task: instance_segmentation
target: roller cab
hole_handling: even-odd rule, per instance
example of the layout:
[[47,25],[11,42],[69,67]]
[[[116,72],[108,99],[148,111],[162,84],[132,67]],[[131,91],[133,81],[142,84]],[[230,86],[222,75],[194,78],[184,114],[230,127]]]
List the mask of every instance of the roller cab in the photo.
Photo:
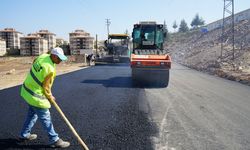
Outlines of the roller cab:
[[133,41],[133,49],[130,58],[130,64],[132,71],[132,78],[134,82],[141,84],[155,84],[160,85],[165,87],[168,86],[169,80],[169,70],[171,67],[171,58],[167,51],[163,49],[163,45],[165,40],[166,35],[164,31],[163,25],[152,22],[140,22],[139,24],[135,24],[132,35]]

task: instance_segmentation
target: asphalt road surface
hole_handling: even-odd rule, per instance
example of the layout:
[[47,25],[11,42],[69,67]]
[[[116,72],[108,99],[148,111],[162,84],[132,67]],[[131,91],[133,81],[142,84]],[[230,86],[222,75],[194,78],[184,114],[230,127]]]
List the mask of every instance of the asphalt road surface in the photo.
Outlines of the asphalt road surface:
[[[108,65],[96,66],[66,74],[57,77],[54,84],[53,92],[57,99],[57,102],[75,128],[91,150],[250,150],[250,87],[238,83],[202,73],[176,64],[173,65],[170,74],[170,82],[168,88],[154,87],[133,86],[130,75],[131,74],[129,66],[124,64],[118,65]],[[5,89],[0,91],[0,149],[51,149],[47,147],[48,138],[39,121],[36,124],[32,132],[38,134],[38,139],[32,142],[20,143],[16,140],[24,121],[27,111],[27,105],[19,95],[20,86]],[[52,108],[51,113],[55,128],[62,139],[70,141],[71,145],[69,149],[76,150],[81,149],[75,138],[54,108]]]

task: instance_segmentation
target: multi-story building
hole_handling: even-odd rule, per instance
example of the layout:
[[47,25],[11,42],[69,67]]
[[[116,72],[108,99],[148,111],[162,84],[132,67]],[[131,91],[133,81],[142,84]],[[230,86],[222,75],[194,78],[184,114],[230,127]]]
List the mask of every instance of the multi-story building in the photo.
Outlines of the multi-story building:
[[89,54],[93,53],[93,44],[94,38],[89,36],[91,35],[83,30],[75,30],[75,32],[69,33],[70,48],[70,52],[72,55]]
[[63,50],[65,55],[70,55],[69,42],[61,38],[56,38],[56,45],[57,47],[61,47]]
[[6,54],[6,44],[5,40],[4,40],[0,38],[0,56],[2,56]]
[[64,44],[64,39],[60,38],[56,38],[56,46],[60,46]]
[[25,56],[31,56],[29,55],[35,56],[45,53],[49,52],[48,51],[48,41],[40,36],[39,34],[27,34],[29,35],[25,37],[21,37],[20,39],[21,43],[20,55]]
[[40,36],[48,41],[48,50],[51,50],[56,47],[56,34],[52,33],[47,30],[38,30],[40,31],[36,33],[40,35]]
[[11,54],[15,54],[13,55],[19,54],[20,44],[20,37],[23,37],[23,34],[20,32],[19,32],[12,28],[5,28],[4,30],[0,30],[0,38],[4,39],[6,42],[6,48],[8,53]]

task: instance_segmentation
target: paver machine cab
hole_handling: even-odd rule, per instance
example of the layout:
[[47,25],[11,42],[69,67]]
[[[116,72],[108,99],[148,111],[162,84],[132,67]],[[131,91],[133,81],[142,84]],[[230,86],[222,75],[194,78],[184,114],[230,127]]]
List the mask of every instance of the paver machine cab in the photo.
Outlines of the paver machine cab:
[[128,47],[129,41],[129,36],[126,34],[109,34],[108,40],[106,44],[104,45],[107,47],[108,53],[107,57],[109,56],[111,57],[110,61],[114,63],[117,62],[129,62],[129,57],[128,53],[129,51]]
[[139,24],[135,24],[133,30],[132,36],[133,40],[133,49],[131,53],[130,61],[130,65],[132,70],[132,78],[135,83],[151,84],[151,83],[166,87],[169,82],[169,70],[171,67],[171,58],[163,47],[166,36],[166,32],[165,32],[163,24],[156,24],[156,22],[150,22],[140,22]]

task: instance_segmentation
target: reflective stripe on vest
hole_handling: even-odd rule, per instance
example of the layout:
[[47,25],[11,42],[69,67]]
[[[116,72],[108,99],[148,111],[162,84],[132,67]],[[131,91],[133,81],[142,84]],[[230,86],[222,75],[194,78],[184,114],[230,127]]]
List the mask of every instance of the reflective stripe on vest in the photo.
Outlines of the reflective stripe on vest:
[[36,83],[42,87],[43,86],[42,82],[40,82],[34,74],[31,68],[30,73],[33,79]]
[[26,84],[23,84],[24,89],[30,94],[33,96],[42,100],[47,99],[45,96],[42,96],[35,93],[31,90],[24,85]]

